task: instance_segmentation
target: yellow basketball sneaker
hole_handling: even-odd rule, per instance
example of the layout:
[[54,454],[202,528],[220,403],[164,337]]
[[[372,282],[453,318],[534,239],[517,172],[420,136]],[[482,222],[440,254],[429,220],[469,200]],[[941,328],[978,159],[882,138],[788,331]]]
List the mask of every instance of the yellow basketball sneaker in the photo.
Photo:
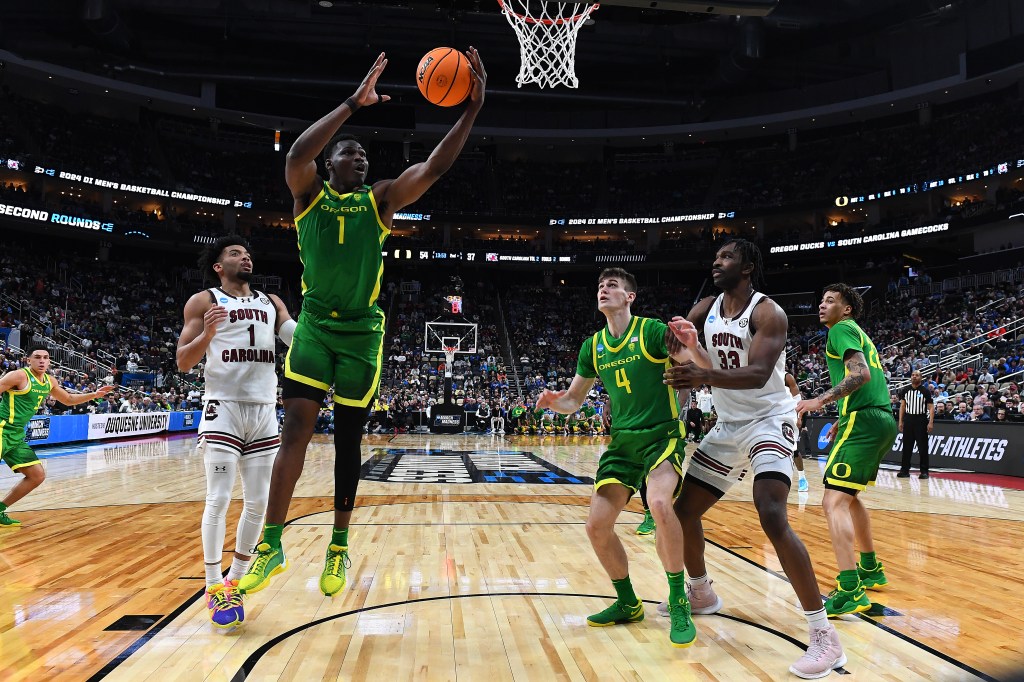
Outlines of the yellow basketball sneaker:
[[238,588],[242,594],[252,594],[265,588],[269,583],[271,578],[287,569],[287,561],[283,548],[275,548],[267,543],[260,543],[257,547],[249,568],[245,575],[240,579]]
[[325,596],[333,596],[342,590],[346,584],[346,570],[352,566],[348,553],[348,547],[332,544],[328,547],[325,558],[325,567],[320,577],[319,586]]

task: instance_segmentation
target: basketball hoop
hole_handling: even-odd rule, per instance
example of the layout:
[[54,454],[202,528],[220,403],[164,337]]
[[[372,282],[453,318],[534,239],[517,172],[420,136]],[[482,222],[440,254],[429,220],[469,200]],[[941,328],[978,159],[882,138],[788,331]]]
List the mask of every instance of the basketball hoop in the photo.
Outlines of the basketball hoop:
[[455,354],[458,350],[458,346],[452,346],[444,345],[443,350],[446,360],[446,368],[450,368],[453,363]]
[[562,84],[572,88],[579,87],[574,67],[577,35],[582,25],[600,5],[580,2],[559,2],[539,0],[497,0],[505,17],[516,32],[520,44],[521,66],[516,79],[518,88],[527,83],[536,83],[542,88]]

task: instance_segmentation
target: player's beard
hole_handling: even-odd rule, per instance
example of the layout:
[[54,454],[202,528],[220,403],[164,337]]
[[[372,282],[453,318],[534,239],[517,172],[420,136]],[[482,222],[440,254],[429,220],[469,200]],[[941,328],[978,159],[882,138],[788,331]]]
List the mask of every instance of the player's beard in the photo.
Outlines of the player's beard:
[[252,271],[244,271],[240,270],[237,275],[238,279],[244,282],[250,282],[252,279]]

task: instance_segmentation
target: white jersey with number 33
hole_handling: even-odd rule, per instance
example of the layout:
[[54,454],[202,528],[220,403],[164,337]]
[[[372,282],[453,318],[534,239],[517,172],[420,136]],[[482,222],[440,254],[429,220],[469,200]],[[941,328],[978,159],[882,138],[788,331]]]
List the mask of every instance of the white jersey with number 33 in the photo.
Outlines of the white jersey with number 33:
[[217,288],[208,289],[213,305],[220,305],[227,310],[228,316],[220,325],[206,352],[204,400],[224,400],[261,403],[275,403],[277,396],[277,378],[275,370],[275,335],[277,312],[272,300],[265,293],[254,291],[250,297],[234,297]]
[[[760,389],[732,389],[712,388],[713,401],[719,420],[730,422],[751,420],[794,412],[797,400],[789,392],[785,384],[785,354],[783,350],[778,357],[768,382]],[[762,293],[756,291],[744,310],[734,317],[728,318],[722,314],[724,294],[720,295],[712,305],[704,324],[705,343],[713,366],[726,371],[747,366],[749,349],[755,332],[751,320],[754,308],[767,297]]]

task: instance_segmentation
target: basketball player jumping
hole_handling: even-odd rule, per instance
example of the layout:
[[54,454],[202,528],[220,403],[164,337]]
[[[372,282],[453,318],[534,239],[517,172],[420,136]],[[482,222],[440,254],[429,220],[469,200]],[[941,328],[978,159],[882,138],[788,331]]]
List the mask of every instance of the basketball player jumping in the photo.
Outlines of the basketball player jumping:
[[[666,370],[665,383],[684,392],[704,384],[711,386],[719,419],[695,450],[675,507],[683,529],[685,562],[690,578],[687,589],[694,614],[712,614],[722,608],[722,600],[715,594],[705,563],[702,517],[750,468],[754,471],[753,498],[761,523],[802,605],[810,630],[810,647],[789,670],[804,679],[823,677],[847,662],[835,628],[828,622],[807,550],[788,522],[787,499],[791,484],[791,456],[796,444],[795,399],[786,388],[784,350],[788,328],[788,317],[776,303],[754,289],[753,282],[760,281],[763,269],[760,251],[755,244],[738,238],[719,248],[712,269],[713,282],[724,293],[701,300],[685,319],[677,317],[669,323],[681,344],[689,349],[695,360]],[[702,324],[707,350],[698,341],[697,326]]]
[[[829,616],[866,611],[872,605],[864,589],[880,589],[888,584],[882,565],[876,558],[868,511],[858,496],[868,486],[874,485],[880,463],[895,441],[898,429],[891,407],[888,385],[874,344],[855,321],[863,310],[863,301],[858,291],[845,284],[839,283],[825,287],[818,318],[827,326],[826,359],[833,388],[815,398],[799,401],[797,411],[801,414],[818,410],[830,402],[837,402],[839,418],[828,434],[829,441],[834,441],[825,468],[823,506],[840,572],[837,578],[837,588],[831,592],[825,604]],[[860,561],[855,558],[855,540],[860,549]]]
[[[253,290],[249,285],[253,266],[246,242],[237,236],[225,236],[205,249],[198,263],[206,279],[219,278],[219,286],[196,293],[186,303],[176,359],[179,370],[187,372],[206,355],[203,413],[197,434],[206,469],[207,493],[201,528],[207,589],[206,600],[212,625],[223,629],[243,623],[244,609],[238,586],[260,536],[267,503],[272,467],[280,442],[276,412],[275,332],[286,343],[290,343],[296,325],[280,298]],[[237,528],[233,560],[226,581],[222,581],[221,568],[227,513],[238,469],[243,483],[243,508]]]
[[[305,455],[324,397],[333,384],[335,408],[335,501],[334,526],[319,584],[324,595],[332,596],[344,588],[349,560],[348,533],[361,467],[360,443],[370,404],[379,388],[385,324],[383,311],[377,306],[383,272],[381,247],[390,232],[394,213],[417,200],[452,166],[462,149],[484,101],[486,73],[477,49],[470,47],[467,56],[474,80],[468,106],[454,126],[424,162],[410,166],[397,178],[365,184],[369,165],[364,148],[352,135],[331,136],[358,108],[389,101],[389,96],[376,93],[376,84],[388,62],[382,52],[353,95],[302,133],[286,155],[285,177],[294,200],[294,212],[303,267],[302,288],[304,299],[295,337],[286,358],[283,394],[285,409],[281,449],[274,468],[265,528],[256,558],[240,585],[245,593],[262,589],[273,575],[287,568],[281,537],[290,501],[303,467]],[[322,151],[328,178],[319,177],[315,158]]]
[[0,378],[0,457],[13,471],[23,475],[23,479],[14,486],[0,504],[0,528],[20,527],[21,522],[6,515],[7,509],[40,485],[45,479],[45,469],[33,450],[25,442],[26,435],[25,428],[45,400],[51,395],[60,402],[68,406],[78,405],[106,395],[115,389],[108,384],[91,393],[70,394],[62,387],[54,382],[48,374],[50,359],[48,348],[40,344],[33,344],[26,349],[27,367],[11,371]]
[[628,560],[624,547],[615,532],[615,520],[644,481],[647,485],[647,501],[658,528],[656,547],[669,582],[670,643],[677,647],[688,647],[695,641],[696,633],[687,599],[683,561],[682,531],[671,504],[679,492],[685,444],[685,428],[680,419],[676,393],[662,384],[662,375],[672,361],[690,360],[690,354],[679,345],[663,321],[633,316],[629,308],[637,296],[635,277],[619,267],[602,270],[598,283],[598,308],[606,317],[608,326],[583,342],[578,358],[576,374],[567,391],[544,390],[536,405],[566,414],[578,411],[599,376],[611,400],[612,417],[611,442],[599,461],[586,529],[594,550],[611,580],[618,598],[611,606],[587,618],[588,625],[597,627],[643,621],[644,606],[634,593],[628,573]]

